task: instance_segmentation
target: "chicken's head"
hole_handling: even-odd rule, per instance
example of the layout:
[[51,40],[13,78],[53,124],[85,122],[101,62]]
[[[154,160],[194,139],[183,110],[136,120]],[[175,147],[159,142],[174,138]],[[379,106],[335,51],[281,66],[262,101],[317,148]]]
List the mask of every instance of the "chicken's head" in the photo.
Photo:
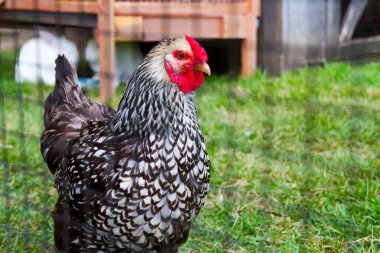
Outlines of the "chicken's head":
[[[190,36],[186,36],[182,38],[172,38],[162,41],[152,52],[155,59],[160,58],[159,64],[163,64],[165,77],[178,86],[181,91],[185,93],[191,92],[200,87],[204,80],[204,73],[210,75],[211,71],[209,66],[206,62],[208,57],[204,48],[200,46],[198,42]],[[155,64],[152,61],[153,65],[151,67],[153,68]]]

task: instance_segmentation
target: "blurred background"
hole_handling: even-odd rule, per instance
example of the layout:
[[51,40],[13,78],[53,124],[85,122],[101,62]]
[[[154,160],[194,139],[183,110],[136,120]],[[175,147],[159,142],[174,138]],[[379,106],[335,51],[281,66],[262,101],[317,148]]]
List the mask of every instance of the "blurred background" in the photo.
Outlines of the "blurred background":
[[163,38],[189,35],[197,39],[207,52],[213,74],[196,93],[201,126],[212,162],[211,189],[206,205],[195,223],[188,242],[183,246],[183,252],[378,252],[380,244],[380,2],[376,0],[177,0],[166,1],[145,0],[0,0],[0,252],[51,252],[53,248],[53,226],[50,214],[57,196],[52,177],[40,155],[39,138],[43,128],[43,103],[54,84],[54,59],[63,52],[77,70],[81,86],[92,99],[117,106],[129,76],[150,49]]

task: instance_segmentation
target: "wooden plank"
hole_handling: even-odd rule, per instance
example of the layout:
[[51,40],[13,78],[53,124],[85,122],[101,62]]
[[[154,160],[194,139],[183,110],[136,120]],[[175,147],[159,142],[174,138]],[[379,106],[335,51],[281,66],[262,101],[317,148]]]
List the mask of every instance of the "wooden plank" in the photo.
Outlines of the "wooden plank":
[[33,25],[37,24],[47,26],[58,26],[73,27],[96,28],[97,26],[97,18],[95,14],[86,14],[64,13],[43,12],[33,11],[24,11],[2,10],[0,8],[0,20],[7,23],[13,27],[21,27],[25,25]]
[[115,76],[115,52],[114,17],[113,0],[100,0],[102,11],[98,18],[98,32],[99,52],[100,84],[100,99],[104,102],[108,102],[112,97],[114,93],[114,86],[113,84]]
[[30,11],[53,12],[57,12],[78,13],[99,13],[101,10],[100,6],[98,2],[88,1],[66,1],[32,0],[11,0],[9,1],[5,1],[5,4],[1,8],[9,10],[21,10]]
[[339,60],[354,60],[374,57],[377,56],[377,59],[380,54],[380,36],[375,36],[377,37],[373,37],[364,39],[356,39],[349,43],[340,47],[339,50]]
[[341,23],[340,25],[341,19],[341,11],[342,7],[341,5],[341,1],[332,0],[328,0],[326,3],[326,11],[327,13],[325,14],[326,18],[326,56],[327,60],[334,60],[337,58],[339,42],[339,35],[341,28]]
[[246,14],[246,35],[245,39],[243,39],[241,47],[241,58],[242,62],[241,73],[243,75],[248,75],[252,73],[256,69],[257,65],[257,49],[258,51],[257,44],[257,14],[255,8],[259,8],[259,1],[255,0],[249,0],[249,9],[250,13]]
[[243,14],[249,12],[249,7],[247,2],[229,3],[206,3],[202,2],[192,3],[159,2],[158,2],[116,2],[114,6],[115,6],[115,15],[132,15],[155,16],[209,16],[213,17],[218,16],[222,16],[228,14]]
[[117,16],[114,18],[115,28],[115,39],[118,41],[131,41],[142,40],[143,38],[143,17],[139,16]]
[[380,42],[380,35],[376,35],[378,36],[374,36],[362,38],[356,38],[350,41],[351,42],[347,45],[364,44],[370,44],[376,42]]
[[[190,17],[175,17],[171,18],[147,17],[144,18],[140,16],[128,20],[130,16],[125,21],[123,16],[115,16],[115,25],[116,41],[131,41],[135,40],[150,41],[157,41],[169,36],[173,36],[177,37],[187,34],[200,38],[213,39],[218,39],[222,38],[227,39],[241,39],[245,38],[247,33],[245,16],[226,16],[222,18]],[[142,27],[142,31],[140,31],[140,24]]]
[[367,4],[368,4],[368,0],[351,0],[351,1],[348,7],[344,18],[342,28],[339,37],[339,41],[340,43],[344,43],[348,42],[352,38],[355,28],[361,17],[364,11]]
[[[304,0],[306,1],[292,0],[287,0],[283,10],[285,16],[283,18],[283,40],[282,44],[283,56],[283,70],[291,70],[310,64],[319,64],[326,59],[326,1]],[[297,16],[293,14],[297,12]]]
[[244,75],[248,75],[250,74],[256,69],[257,65],[257,33],[256,16],[254,15],[247,15],[247,34],[246,38],[242,41],[241,52],[242,65],[241,74]]
[[178,37],[183,36],[186,34],[196,38],[210,39],[215,38],[221,38],[223,34],[222,19],[220,18],[201,17],[195,18],[187,17],[145,17],[143,23],[143,41],[157,41],[170,36]]
[[259,0],[247,0],[248,2],[248,12],[255,16],[260,16],[261,14],[261,1]]
[[284,29],[283,25],[284,15],[283,8],[284,2],[281,0],[262,0],[262,13],[260,23],[260,38],[261,40],[259,44],[260,46],[260,66],[263,70],[267,71],[272,74],[279,75],[282,71],[284,59],[283,48],[283,37]]
[[247,35],[247,17],[244,15],[226,15],[224,16],[223,17],[223,31],[222,38],[227,39],[244,39]]
[[[116,40],[121,41],[141,40],[146,41],[156,41],[171,36],[178,37],[187,34],[197,38],[212,39],[218,39],[222,38],[227,39],[243,39],[247,36],[246,20],[246,16],[229,15],[222,17],[155,17],[149,16],[145,17],[139,16],[115,16],[116,36]],[[140,24],[142,27],[142,31],[140,31]]]

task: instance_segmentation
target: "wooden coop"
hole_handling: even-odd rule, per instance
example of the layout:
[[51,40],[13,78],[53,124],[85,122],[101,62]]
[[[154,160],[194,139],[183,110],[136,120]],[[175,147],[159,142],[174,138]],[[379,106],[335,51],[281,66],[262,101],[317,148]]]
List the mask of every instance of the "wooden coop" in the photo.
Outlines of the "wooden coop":
[[253,71],[257,64],[257,18],[260,14],[260,0],[185,0],[163,1],[87,0],[0,0],[0,24],[7,27],[39,24],[41,25],[97,28],[100,59],[100,92],[102,101],[108,99],[114,94],[112,84],[115,71],[114,61],[115,55],[115,41],[157,41],[169,36],[181,36],[188,34],[199,39],[238,39],[242,41],[241,52],[241,73],[245,75]]
[[380,54],[380,0],[267,0],[262,2],[262,9],[259,33],[259,63],[260,67],[267,70],[271,73],[278,74],[285,70],[290,70],[307,65],[322,64],[326,61],[338,61],[342,60],[357,61],[365,61],[378,58]]

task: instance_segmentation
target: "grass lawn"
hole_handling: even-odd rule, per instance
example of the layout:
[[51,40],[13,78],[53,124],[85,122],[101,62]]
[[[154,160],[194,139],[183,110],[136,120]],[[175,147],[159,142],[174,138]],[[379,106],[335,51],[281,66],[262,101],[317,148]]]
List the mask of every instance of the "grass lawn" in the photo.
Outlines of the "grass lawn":
[[[248,78],[238,78],[223,76],[208,77],[203,87],[197,92],[199,115],[212,163],[211,190],[206,204],[194,225],[189,240],[181,250],[185,252],[380,252],[380,63],[357,66],[333,63],[321,68],[312,68],[284,74],[281,78],[272,78],[258,72]],[[42,131],[42,102],[52,88],[29,84],[17,85],[13,80],[12,54],[1,53],[2,76],[0,80],[0,161],[0,252],[52,252],[52,219],[49,213],[53,208],[57,194],[53,187],[52,178],[42,160],[39,150],[39,136]],[[120,88],[112,104],[116,106],[124,89]]]

